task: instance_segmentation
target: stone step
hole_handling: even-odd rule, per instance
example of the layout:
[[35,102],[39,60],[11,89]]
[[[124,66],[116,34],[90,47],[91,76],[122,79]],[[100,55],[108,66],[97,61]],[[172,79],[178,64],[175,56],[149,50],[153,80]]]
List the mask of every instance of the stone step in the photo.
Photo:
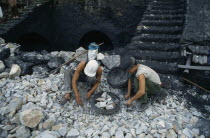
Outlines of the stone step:
[[159,20],[161,21],[157,20],[143,20],[141,23],[142,25],[147,26],[173,26],[171,27],[178,26],[182,26],[183,24],[183,20]]
[[184,4],[179,3],[181,4],[169,4],[167,5],[163,4],[149,3],[148,7],[154,8],[157,9],[175,9],[184,8]]
[[158,2],[184,2],[184,0],[151,0],[151,2],[157,1]]
[[150,26],[146,27],[148,26],[144,26],[139,29],[137,27],[137,34],[142,34],[140,33],[149,34],[173,34],[171,35],[177,34],[181,34],[182,32],[182,27],[175,27],[177,26],[173,27],[166,27],[154,26]]
[[136,41],[151,42],[161,42],[168,43],[166,42],[171,43],[179,43],[180,39],[180,36],[178,35],[170,35],[154,34],[141,34],[141,35],[133,37],[132,40],[132,41]]
[[178,1],[159,1],[153,0],[155,1],[152,1],[151,0],[150,5],[179,5],[184,4],[184,2]]
[[183,4],[181,5],[148,5],[148,8],[146,9],[160,10],[169,10],[174,9],[175,10],[180,9],[184,9],[184,5]]
[[147,15],[146,14],[150,15],[148,14],[161,15],[170,14],[171,15],[184,14],[184,10],[182,9],[168,10],[155,10],[151,9],[144,12],[146,13],[143,14]]
[[177,15],[157,15],[151,14],[147,14],[145,15],[144,15],[142,20],[180,20],[184,19],[184,15],[179,15],[181,14]]
[[126,50],[124,53],[124,55],[134,56],[136,59],[143,60],[155,61],[166,62],[173,62],[177,61],[180,55],[179,52],[169,52],[153,51],[148,51],[146,50],[142,51],[142,50],[135,49],[133,50]]
[[179,53],[181,45],[178,43],[156,43],[146,42],[148,43],[144,42],[134,41],[132,42],[127,45],[126,44],[126,49],[131,50],[149,50],[160,51],[167,52],[172,51],[170,52],[178,51]]
[[147,66],[151,68],[157,72],[157,73],[166,74],[176,74],[178,71],[177,63],[175,62],[170,63],[166,62],[148,61],[150,60],[137,60],[138,65],[139,64],[142,64]]

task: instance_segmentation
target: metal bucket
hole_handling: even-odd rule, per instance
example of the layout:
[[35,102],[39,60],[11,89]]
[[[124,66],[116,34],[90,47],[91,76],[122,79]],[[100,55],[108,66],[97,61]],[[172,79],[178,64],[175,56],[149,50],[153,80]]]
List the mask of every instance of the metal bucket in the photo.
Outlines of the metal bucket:
[[123,70],[123,69],[119,67],[115,67],[111,69],[107,76],[107,81],[110,86],[114,88],[120,88],[124,87],[127,83],[128,82],[129,74],[128,72]]
[[114,103],[117,105],[112,109],[108,110],[99,108],[94,105],[97,103],[96,99],[100,97],[101,97],[101,95],[105,92],[101,92],[96,94],[93,96],[93,99],[91,103],[92,108],[98,113],[100,114],[107,115],[113,114],[117,112],[118,112],[118,111],[120,108],[120,98],[116,95],[110,92],[107,92],[107,93],[115,102],[117,99],[118,103]]

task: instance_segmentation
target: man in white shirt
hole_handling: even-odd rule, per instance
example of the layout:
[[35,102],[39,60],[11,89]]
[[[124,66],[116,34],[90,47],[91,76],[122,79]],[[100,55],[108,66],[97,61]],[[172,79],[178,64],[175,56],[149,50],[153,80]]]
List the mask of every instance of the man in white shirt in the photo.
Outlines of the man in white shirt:
[[[125,96],[126,99],[128,99],[127,101],[127,105],[132,105],[133,101],[137,100],[138,99],[141,103],[141,105],[140,110],[144,110],[149,106],[149,102],[147,100],[147,95],[148,93],[153,94],[157,93],[160,91],[161,87],[161,82],[159,76],[154,70],[147,66],[140,64],[136,64],[135,58],[131,57],[126,57],[121,60],[121,64],[120,67],[129,72],[130,76],[129,80],[128,81],[128,91],[126,95]],[[134,85],[134,91],[135,95],[129,99],[129,98],[131,94],[132,85]]]

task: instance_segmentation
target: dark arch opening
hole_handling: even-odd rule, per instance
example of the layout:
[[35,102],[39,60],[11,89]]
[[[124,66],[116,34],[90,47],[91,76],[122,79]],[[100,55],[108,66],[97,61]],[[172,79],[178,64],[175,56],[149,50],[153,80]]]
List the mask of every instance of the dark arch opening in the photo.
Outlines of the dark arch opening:
[[90,43],[92,42],[96,42],[97,44],[102,43],[103,43],[105,44],[101,46],[100,49],[101,51],[105,51],[110,50],[114,48],[113,45],[112,41],[110,39],[107,35],[102,32],[98,31],[91,31],[87,33],[80,39],[79,44],[79,46],[84,46],[82,47],[87,48]]
[[51,51],[51,46],[47,39],[36,33],[29,33],[24,35],[16,42],[19,43],[21,46],[21,50],[24,51],[29,51],[27,52],[34,51],[43,51],[41,50]]

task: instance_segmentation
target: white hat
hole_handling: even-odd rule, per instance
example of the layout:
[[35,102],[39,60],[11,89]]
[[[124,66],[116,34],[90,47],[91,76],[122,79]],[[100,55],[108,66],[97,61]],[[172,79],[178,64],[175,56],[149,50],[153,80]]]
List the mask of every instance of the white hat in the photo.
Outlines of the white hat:
[[98,69],[98,65],[99,66],[97,61],[95,60],[90,60],[87,64],[84,70],[84,72],[87,76],[92,77],[94,77],[95,76]]

